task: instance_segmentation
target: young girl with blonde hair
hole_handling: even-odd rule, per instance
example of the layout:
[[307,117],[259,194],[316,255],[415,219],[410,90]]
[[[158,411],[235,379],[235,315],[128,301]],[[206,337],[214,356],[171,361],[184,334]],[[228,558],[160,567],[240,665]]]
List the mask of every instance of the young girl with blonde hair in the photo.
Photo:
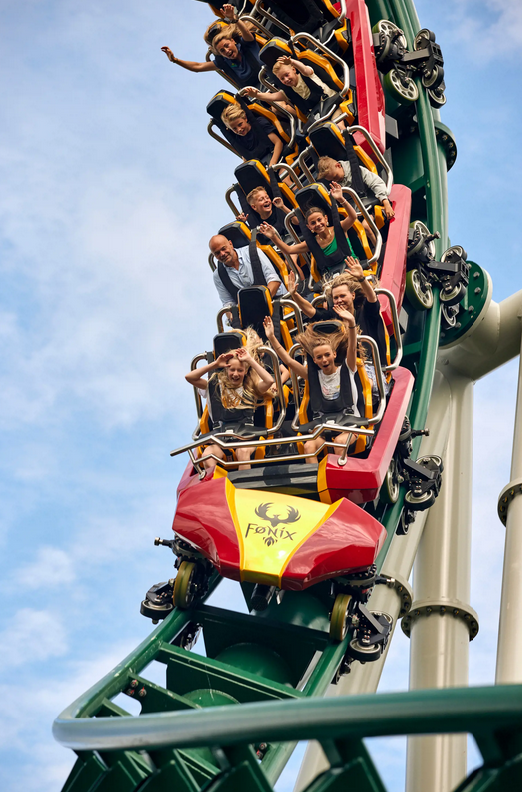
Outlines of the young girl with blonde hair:
[[[357,330],[354,317],[349,311],[339,308],[335,308],[336,313],[342,322],[335,333],[321,333],[319,328],[309,324],[305,331],[297,336],[295,340],[302,346],[307,355],[309,363],[305,365],[292,358],[276,338],[271,317],[266,317],[264,321],[265,332],[274,350],[286,366],[300,376],[309,380],[317,378],[321,395],[321,413],[349,413],[359,417],[358,398],[358,391],[355,379],[357,368]],[[305,454],[313,454],[305,460],[309,463],[318,462],[315,454],[325,441],[320,435],[316,440],[309,440],[304,443]],[[352,446],[356,441],[357,435],[350,432],[343,432],[334,437],[335,442]],[[344,397],[347,392],[351,394],[348,400]],[[313,366],[313,370],[309,372],[309,366]],[[314,415],[314,419],[321,416]]]
[[[190,371],[184,378],[198,389],[203,397],[207,399],[209,414],[215,429],[219,429],[224,424],[236,424],[237,434],[249,434],[249,428],[253,427],[254,415],[258,402],[274,384],[274,378],[260,363],[257,357],[257,350],[263,342],[251,327],[246,330],[247,338],[247,345],[222,354],[213,362]],[[253,451],[252,447],[236,448],[236,457],[239,462],[248,462]],[[224,459],[225,453],[217,444],[211,444],[205,448],[205,454],[213,454],[220,459]],[[216,464],[215,460],[209,459],[203,463],[206,468],[213,468]],[[250,464],[241,464],[238,469],[250,469]],[[207,379],[203,376],[211,372],[211,376]]]

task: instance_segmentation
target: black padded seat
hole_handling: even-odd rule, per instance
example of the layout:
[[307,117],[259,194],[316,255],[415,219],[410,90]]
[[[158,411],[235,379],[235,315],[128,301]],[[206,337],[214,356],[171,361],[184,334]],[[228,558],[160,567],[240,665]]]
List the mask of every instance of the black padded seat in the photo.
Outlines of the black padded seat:
[[318,464],[305,463],[301,462],[275,463],[255,467],[249,470],[229,471],[228,477],[235,487],[240,488],[279,492],[285,494],[312,496],[318,492],[317,480]]
[[227,332],[219,333],[214,337],[213,341],[214,359],[217,359],[220,355],[242,347],[246,345],[246,335],[240,330],[235,330],[232,332]]

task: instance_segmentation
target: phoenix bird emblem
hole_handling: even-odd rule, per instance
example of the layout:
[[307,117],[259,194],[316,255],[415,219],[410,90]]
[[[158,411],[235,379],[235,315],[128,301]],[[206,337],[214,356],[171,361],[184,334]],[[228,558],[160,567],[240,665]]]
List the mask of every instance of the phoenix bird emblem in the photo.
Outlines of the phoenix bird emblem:
[[269,516],[268,512],[273,503],[262,503],[255,510],[256,515],[261,519],[269,522],[274,529],[279,524],[290,524],[299,520],[301,516],[298,510],[291,506],[287,506],[287,516],[283,517],[277,513],[273,516]]

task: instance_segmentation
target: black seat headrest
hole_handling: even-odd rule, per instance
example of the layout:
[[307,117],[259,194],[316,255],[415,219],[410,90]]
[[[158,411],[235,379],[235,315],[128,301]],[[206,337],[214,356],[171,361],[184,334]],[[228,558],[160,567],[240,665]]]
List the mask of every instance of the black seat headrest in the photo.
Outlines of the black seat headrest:
[[339,331],[343,326],[343,322],[336,320],[323,320],[325,321],[314,322],[313,327],[314,331],[323,334],[331,334]]
[[212,116],[217,121],[221,122],[221,115],[226,108],[231,104],[239,104],[232,93],[225,91],[220,91],[212,97],[206,108],[208,114]]
[[214,357],[217,359],[219,355],[224,354],[232,350],[238,349],[246,345],[246,335],[240,330],[234,330],[236,331],[219,333],[214,337],[213,342]]
[[266,286],[253,286],[240,289],[238,293],[238,304],[242,328],[253,326],[259,334],[264,319],[267,315],[272,316],[273,310],[270,292]]
[[240,186],[247,196],[251,190],[257,187],[262,187],[266,189],[270,197],[273,197],[271,189],[269,176],[265,168],[259,160],[250,160],[240,164],[233,172]]
[[324,156],[329,156],[336,160],[346,160],[346,148],[343,136],[337,125],[330,121],[324,122],[324,124],[310,132],[310,140],[319,157]]
[[288,56],[293,57],[294,55],[291,48],[287,42],[280,38],[274,37],[267,42],[260,51],[259,56],[262,62],[271,70],[279,57],[284,56]]
[[317,207],[324,211],[328,217],[329,224],[332,225],[331,204],[331,200],[328,191],[324,185],[320,183],[314,183],[304,187],[295,193],[296,201],[304,215],[310,207]]
[[217,34],[225,27],[227,27],[227,23],[223,20],[216,20],[207,30],[205,36],[205,40],[207,44],[211,45],[212,41]]
[[231,241],[236,249],[247,246],[249,244],[251,237],[251,231],[243,222],[237,221],[229,223],[219,229],[218,234],[226,237],[230,241]]

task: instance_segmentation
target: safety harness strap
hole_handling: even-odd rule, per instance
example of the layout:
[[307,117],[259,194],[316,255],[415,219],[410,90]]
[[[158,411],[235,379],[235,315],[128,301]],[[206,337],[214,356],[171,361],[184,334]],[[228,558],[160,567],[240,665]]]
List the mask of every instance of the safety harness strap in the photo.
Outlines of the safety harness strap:
[[260,286],[267,286],[267,282],[264,274],[259,256],[259,251],[257,245],[257,229],[252,229],[251,238],[249,242],[249,252],[253,275],[253,285]]
[[237,303],[237,295],[240,288],[233,283],[229,275],[225,266],[222,262],[218,262],[217,266],[218,274],[223,285],[229,294],[232,299]]
[[351,173],[352,187],[359,196],[367,196],[367,190],[362,178],[361,163],[355,150],[353,140],[350,134],[345,131],[344,136],[347,160],[350,164]]
[[340,394],[336,399],[332,400],[325,399],[323,395],[319,379],[319,370],[311,356],[307,355],[307,367],[310,392],[310,404],[314,418],[327,413],[338,413],[346,410],[351,411],[356,400],[354,396],[358,397],[358,394],[353,394],[352,383],[347,365],[344,362],[341,366],[340,387]]
[[214,428],[220,423],[228,423],[235,422],[240,423],[253,422],[254,412],[254,408],[236,408],[230,409],[224,407],[222,400],[220,387],[217,378],[211,378],[208,383],[208,397],[211,403],[212,420]]
[[324,251],[318,243],[315,236],[309,229],[305,222],[301,211],[299,219],[302,235],[306,243],[316,262],[318,269],[321,274],[344,261],[346,257],[353,254],[345,233],[342,228],[338,212],[337,203],[333,197],[331,200],[331,211],[332,225],[334,229],[334,235],[337,242],[337,250],[330,256],[325,255]]

